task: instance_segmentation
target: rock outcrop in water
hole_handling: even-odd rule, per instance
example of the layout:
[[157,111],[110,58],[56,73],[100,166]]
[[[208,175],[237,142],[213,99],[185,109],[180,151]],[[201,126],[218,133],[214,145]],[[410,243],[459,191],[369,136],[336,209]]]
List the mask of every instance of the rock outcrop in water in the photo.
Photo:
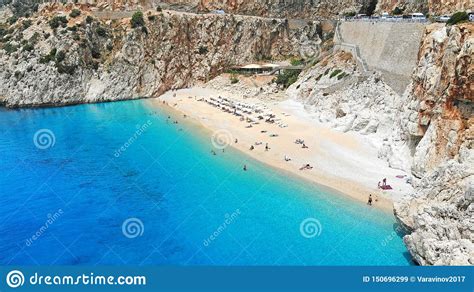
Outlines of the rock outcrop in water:
[[[130,28],[130,18],[108,20],[86,17],[87,11],[77,18],[68,17],[71,7],[56,6],[49,11],[45,9],[35,17],[30,19],[23,18],[5,29],[0,52],[0,101],[10,107],[18,106],[53,105],[126,99],[148,96],[156,96],[170,89],[186,87],[196,82],[204,82],[231,66],[263,59],[278,59],[298,55],[309,40],[318,41],[318,22],[308,22],[298,29],[290,29],[287,21],[280,19],[268,19],[255,17],[222,15],[202,15],[174,12],[145,12],[143,27]],[[63,14],[66,18],[55,18],[57,28],[51,29],[53,14]]]

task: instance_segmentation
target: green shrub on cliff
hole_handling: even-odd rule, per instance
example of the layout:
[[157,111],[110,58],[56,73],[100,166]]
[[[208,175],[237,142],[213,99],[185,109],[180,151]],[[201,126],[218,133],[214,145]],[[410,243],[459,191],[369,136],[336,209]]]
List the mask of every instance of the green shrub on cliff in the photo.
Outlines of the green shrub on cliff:
[[7,54],[10,54],[17,51],[18,47],[17,45],[14,45],[10,43],[6,43],[3,47],[3,50],[5,50]]
[[49,22],[49,24],[52,29],[56,29],[57,28],[61,25],[66,25],[67,23],[68,22],[66,17],[64,16],[54,16]]
[[200,46],[198,50],[198,53],[202,55],[205,54],[209,53],[208,52],[208,48],[205,46]]
[[14,16],[12,16],[7,19],[8,24],[12,25],[13,24],[18,20],[18,17]]
[[352,12],[348,12],[344,13],[344,17],[353,17],[357,15],[358,14],[354,11],[350,11]]
[[29,51],[29,52],[33,51],[34,47],[34,45],[30,43],[26,43],[28,44],[23,45],[23,51]]
[[303,60],[300,58],[295,58],[297,57],[293,58],[290,60],[290,64],[293,66],[299,66],[303,64]]
[[339,69],[334,70],[330,75],[330,78],[332,78],[336,76],[343,71]]
[[61,62],[65,59],[66,55],[64,51],[61,51],[57,52],[57,53],[55,57],[56,61],[56,63],[60,63]]
[[451,17],[447,22],[448,25],[453,25],[462,22],[470,20],[468,14],[464,11],[462,12],[457,12],[451,16]]
[[395,15],[401,15],[403,14],[403,10],[401,8],[397,7],[396,7],[392,10],[392,14]]
[[138,11],[134,13],[131,19],[131,24],[132,28],[134,28],[141,27],[145,25],[145,20],[144,22],[143,13],[140,11]]
[[337,79],[340,80],[345,77],[349,75],[348,73],[344,72],[343,72],[337,76]]
[[232,74],[230,77],[230,80],[231,84],[235,84],[239,82],[239,79],[235,76],[237,75]]
[[96,32],[98,35],[102,37],[106,37],[107,33],[107,31],[102,27],[100,26],[96,28]]
[[23,29],[27,29],[28,28],[32,25],[32,21],[28,19],[27,19],[23,21],[22,24]]
[[72,75],[75,71],[77,67],[76,65],[68,65],[62,64],[58,64],[56,65],[58,72],[58,73],[63,74],[67,74]]
[[53,48],[49,53],[49,54],[43,56],[39,59],[39,63],[44,64],[48,63],[53,60],[55,59],[56,53],[57,52],[56,48]]
[[286,88],[287,88],[295,82],[296,82],[297,79],[301,71],[299,70],[283,70],[283,73],[280,73],[277,77],[275,81],[277,84],[282,85]]
[[81,11],[77,9],[73,9],[69,15],[71,18],[75,18],[79,16],[80,16],[81,12]]

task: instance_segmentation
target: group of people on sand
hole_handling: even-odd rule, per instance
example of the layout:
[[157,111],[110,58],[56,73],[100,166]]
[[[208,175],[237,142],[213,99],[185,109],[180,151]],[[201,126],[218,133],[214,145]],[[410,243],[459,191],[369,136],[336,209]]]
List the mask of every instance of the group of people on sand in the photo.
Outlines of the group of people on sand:
[[378,183],[378,188],[384,190],[390,190],[392,189],[391,185],[387,184],[387,179],[385,178],[384,177],[381,184],[380,180]]
[[[388,184],[387,183],[387,179],[385,178],[383,178],[381,183],[379,180],[378,185],[378,189],[386,190],[390,190],[393,188]],[[367,204],[371,206],[373,202],[372,194],[369,194],[369,196]],[[377,197],[376,196],[375,201],[377,201]]]

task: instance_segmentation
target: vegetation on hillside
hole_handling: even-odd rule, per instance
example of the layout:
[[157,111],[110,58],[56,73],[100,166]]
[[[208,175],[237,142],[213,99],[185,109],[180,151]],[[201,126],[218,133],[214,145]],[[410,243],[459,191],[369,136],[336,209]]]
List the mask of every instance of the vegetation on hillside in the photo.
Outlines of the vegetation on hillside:
[[451,17],[447,22],[448,25],[453,25],[459,23],[464,22],[469,20],[469,15],[464,11],[460,12],[458,12],[454,13]]
[[75,18],[79,16],[80,16],[81,12],[81,11],[77,9],[73,9],[69,15],[71,18]]
[[230,76],[230,80],[231,84],[235,84],[239,82],[239,80],[235,74],[231,74]]
[[400,7],[395,7],[392,11],[392,15],[402,15],[403,13],[403,9],[399,8]]
[[49,22],[50,27],[53,29],[55,29],[61,26],[65,27],[67,25],[68,21],[66,16],[54,16]]
[[133,14],[133,15],[130,22],[131,22],[132,29],[133,28],[141,27],[145,26],[145,22],[143,17],[143,13],[140,11],[138,11]]
[[287,88],[291,85],[296,82],[301,70],[283,70],[283,73],[281,73],[276,77],[275,82],[276,83],[279,85],[281,85],[285,88]]

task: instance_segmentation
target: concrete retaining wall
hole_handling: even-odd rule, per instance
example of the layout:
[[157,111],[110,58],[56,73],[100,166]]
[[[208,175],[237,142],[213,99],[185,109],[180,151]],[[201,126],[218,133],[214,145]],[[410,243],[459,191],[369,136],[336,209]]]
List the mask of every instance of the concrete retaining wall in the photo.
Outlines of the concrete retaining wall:
[[420,43],[424,29],[424,24],[418,23],[389,23],[381,22],[377,23],[365,22],[342,22],[339,29],[340,37],[342,42],[352,44],[357,46],[361,57],[367,65],[369,70],[377,70],[382,72],[384,77],[384,81],[400,94],[403,92],[410,81],[411,75],[416,65],[417,57]]

